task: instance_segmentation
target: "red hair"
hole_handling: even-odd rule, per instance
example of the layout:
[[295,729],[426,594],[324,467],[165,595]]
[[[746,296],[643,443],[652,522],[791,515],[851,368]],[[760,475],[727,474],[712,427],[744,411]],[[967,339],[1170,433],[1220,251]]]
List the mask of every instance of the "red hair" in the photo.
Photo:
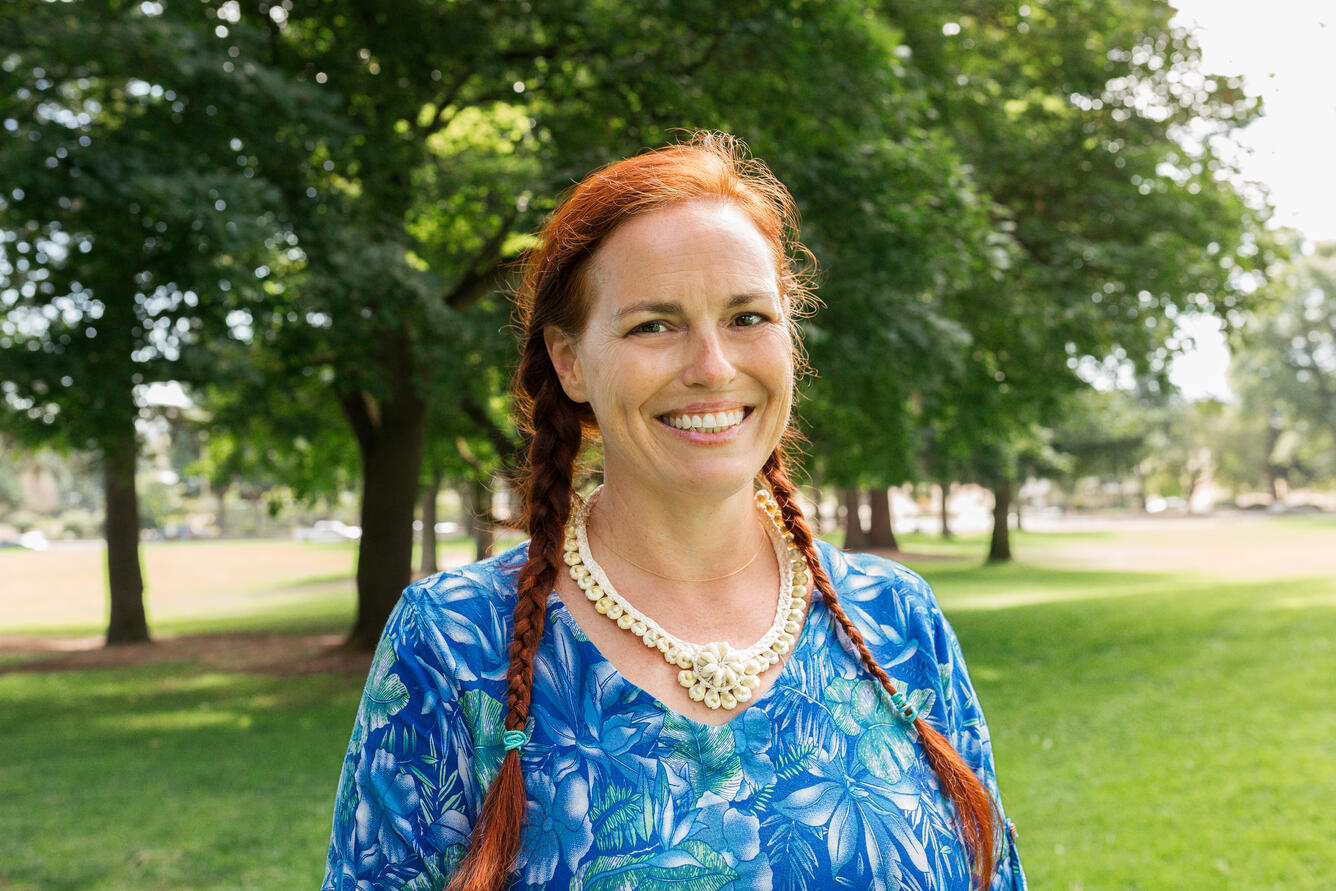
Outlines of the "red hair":
[[[805,274],[810,256],[797,239],[797,209],[787,190],[762,163],[750,157],[740,140],[721,133],[704,133],[687,142],[616,162],[590,175],[575,188],[540,231],[539,244],[524,260],[517,304],[523,335],[522,355],[513,384],[517,419],[528,443],[527,462],[515,484],[522,497],[523,522],[530,536],[528,558],[519,572],[508,682],[507,731],[524,731],[529,715],[535,655],[543,632],[547,594],[555,587],[561,567],[562,532],[570,515],[577,460],[587,433],[597,432],[590,406],[567,398],[548,355],[544,332],[550,325],[575,338],[583,332],[590,301],[583,275],[589,260],[605,238],[626,220],[676,202],[708,200],[726,201],[745,213],[772,247],[786,314],[790,321],[810,309],[814,301]],[[519,848],[527,801],[518,751],[508,751],[488,791],[465,858],[449,886],[452,891],[496,891],[505,885]],[[916,727],[945,794],[955,803],[962,838],[971,851],[980,887],[986,887],[994,858],[995,823],[990,797],[972,771],[944,738],[920,719]],[[829,608],[871,672],[891,695],[896,691],[841,608],[823,570],[777,449],[762,469]],[[795,357],[802,363],[795,325]]]

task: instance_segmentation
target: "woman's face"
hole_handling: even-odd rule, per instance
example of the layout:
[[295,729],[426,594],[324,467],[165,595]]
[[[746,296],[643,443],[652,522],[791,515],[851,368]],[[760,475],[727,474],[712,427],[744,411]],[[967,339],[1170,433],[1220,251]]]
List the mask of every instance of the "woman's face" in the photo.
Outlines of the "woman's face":
[[545,332],[549,352],[568,397],[591,405],[602,435],[607,483],[649,488],[668,496],[691,494],[722,498],[749,486],[788,424],[794,379],[793,348],[771,247],[747,216],[727,202],[695,201],[671,205],[631,219],[606,238],[590,259],[585,278],[591,302],[584,331],[574,340],[554,328]]

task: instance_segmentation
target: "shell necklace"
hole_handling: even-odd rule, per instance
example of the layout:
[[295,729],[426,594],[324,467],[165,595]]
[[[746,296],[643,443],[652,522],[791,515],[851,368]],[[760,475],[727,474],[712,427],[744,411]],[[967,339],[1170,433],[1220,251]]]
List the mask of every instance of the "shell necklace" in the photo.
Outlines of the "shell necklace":
[[658,649],[668,664],[678,668],[678,679],[691,699],[713,709],[731,709],[750,699],[759,682],[759,675],[778,662],[781,656],[790,650],[800,629],[807,605],[805,596],[810,570],[783,521],[782,512],[769,491],[763,488],[756,491],[757,508],[770,520],[767,528],[781,572],[775,618],[770,628],[755,644],[740,650],[723,641],[700,644],[684,641],[668,632],[629,603],[615,589],[591,554],[586,523],[601,486],[582,503],[566,530],[563,556],[572,578],[601,615],[640,638],[646,647]]

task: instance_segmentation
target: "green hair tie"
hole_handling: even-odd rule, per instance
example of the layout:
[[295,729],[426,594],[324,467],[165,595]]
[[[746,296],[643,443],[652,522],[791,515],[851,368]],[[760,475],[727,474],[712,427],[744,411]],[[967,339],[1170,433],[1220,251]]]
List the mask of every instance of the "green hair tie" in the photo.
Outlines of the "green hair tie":
[[529,740],[529,734],[523,731],[513,730],[504,732],[503,737],[504,747],[506,751],[521,749]]
[[898,716],[907,723],[913,723],[918,716],[917,709],[911,704],[907,700],[904,694],[900,692],[896,692],[891,697],[892,702],[896,708]]

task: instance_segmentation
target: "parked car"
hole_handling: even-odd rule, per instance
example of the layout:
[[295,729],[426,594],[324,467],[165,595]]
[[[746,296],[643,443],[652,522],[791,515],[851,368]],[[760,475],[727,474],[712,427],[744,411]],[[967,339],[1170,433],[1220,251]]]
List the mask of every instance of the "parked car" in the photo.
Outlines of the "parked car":
[[361,527],[349,525],[337,520],[316,521],[311,527],[300,527],[294,530],[293,537],[300,541],[323,542],[354,541],[360,539],[362,532]]
[[[456,535],[461,531],[458,523],[447,521],[441,522],[437,522],[434,526],[435,533],[439,536],[451,536]],[[413,532],[418,533],[422,532],[422,522],[419,520],[414,520],[413,525]]]
[[1145,509],[1147,513],[1182,512],[1186,510],[1188,506],[1186,501],[1183,498],[1175,496],[1171,496],[1166,498],[1151,498],[1147,500]]
[[49,543],[44,533],[38,530],[33,530],[19,534],[16,538],[0,541],[0,547],[7,548],[20,548],[37,551],[45,551],[48,547]]

